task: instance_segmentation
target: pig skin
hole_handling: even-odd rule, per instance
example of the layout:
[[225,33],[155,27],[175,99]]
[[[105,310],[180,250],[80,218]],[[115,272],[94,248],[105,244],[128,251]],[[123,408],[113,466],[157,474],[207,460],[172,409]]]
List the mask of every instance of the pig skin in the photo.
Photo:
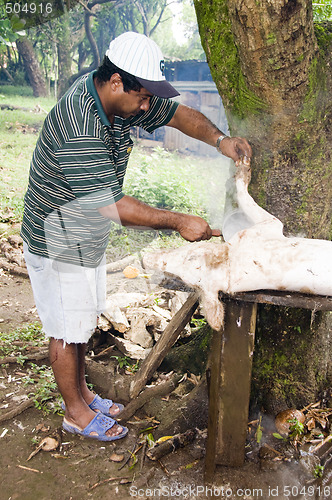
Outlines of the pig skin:
[[332,295],[332,241],[283,236],[283,223],[257,205],[248,192],[248,185],[250,181],[250,165],[241,161],[237,165],[237,169],[235,179],[238,205],[252,222],[252,226],[233,235],[229,241],[224,243],[200,242],[191,243],[170,251],[163,250],[145,254],[144,265],[148,268],[157,269],[178,276],[186,283],[199,291],[202,310],[208,322],[213,329],[218,330],[222,327],[224,314],[223,305],[218,298],[219,291],[229,294],[257,290],[281,290],[321,295]]

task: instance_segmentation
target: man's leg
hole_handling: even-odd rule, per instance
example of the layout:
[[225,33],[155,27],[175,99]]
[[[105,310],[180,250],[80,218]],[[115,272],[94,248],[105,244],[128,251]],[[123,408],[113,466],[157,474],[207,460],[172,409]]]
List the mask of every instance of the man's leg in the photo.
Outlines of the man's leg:
[[[97,414],[89,408],[82,395],[79,383],[79,369],[78,344],[71,343],[64,346],[63,340],[59,340],[52,338],[50,340],[50,362],[53,370],[54,376],[60,392],[65,402],[65,419],[71,424],[83,430]],[[122,433],[122,427],[115,423],[105,434],[112,436]]]
[[[79,387],[83,398],[88,405],[94,400],[95,395],[88,387],[86,383],[85,370],[85,362],[86,344],[77,344],[78,358],[79,382]],[[110,416],[115,418],[118,413],[120,412],[119,407],[115,404],[113,404],[110,409]]]

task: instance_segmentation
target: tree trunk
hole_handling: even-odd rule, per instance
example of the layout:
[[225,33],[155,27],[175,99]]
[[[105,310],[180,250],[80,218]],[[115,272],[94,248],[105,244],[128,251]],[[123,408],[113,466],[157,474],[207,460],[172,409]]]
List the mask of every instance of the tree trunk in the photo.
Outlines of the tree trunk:
[[327,31],[320,27],[319,38],[314,35],[311,1],[283,0],[276,2],[268,1],[264,2],[233,0],[195,0],[202,41],[212,73],[226,109],[230,129],[233,135],[241,134],[249,138],[254,147],[253,170],[251,189],[253,196],[265,208],[283,221],[287,232],[298,233],[311,237],[329,238],[332,234],[332,170],[331,165],[332,139],[332,105],[327,89],[331,88],[331,70]]
[[72,63],[71,50],[72,46],[71,41],[70,20],[68,12],[67,12],[58,20],[60,27],[57,39],[58,57],[58,88],[57,97],[58,99],[65,93],[69,86],[69,80],[71,76],[71,67]]
[[[326,22],[314,27],[312,16],[312,3],[308,0],[257,1],[253,0],[194,0],[202,42],[213,77],[225,106],[231,134],[248,137],[253,147],[251,194],[257,202],[284,223],[285,232],[313,238],[332,239],[332,105],[328,89],[332,88],[331,67],[331,27]],[[299,310],[287,310],[279,308],[274,312],[261,312],[259,328],[263,339],[277,325],[281,343],[271,340],[268,350],[259,343],[256,347],[260,368],[269,366],[273,373],[278,373],[278,359],[283,356],[290,359],[296,354],[302,358],[302,364],[309,367],[310,383],[303,370],[302,375],[290,373],[291,364],[285,369],[284,390],[278,405],[303,404],[301,392],[307,380],[307,399],[317,397],[319,391],[331,382],[331,363],[317,362],[321,355],[320,345],[325,345],[331,355],[332,349],[328,339],[332,329],[332,315],[328,313],[320,314],[313,323]],[[271,376],[270,387],[264,387],[267,395],[273,393],[278,381]],[[292,332],[301,317],[301,330],[295,340]],[[287,393],[287,381],[292,383],[292,398]]]
[[85,34],[90,44],[91,51],[93,58],[93,60],[89,67],[81,67],[76,74],[72,75],[68,80],[68,86],[72,85],[76,79],[91,71],[95,69],[99,66],[100,62],[100,58],[97,44],[92,32],[91,27],[91,13],[86,11],[84,18],[84,22]]
[[35,97],[45,97],[47,94],[47,89],[45,80],[36,55],[33,47],[30,41],[26,38],[21,38],[16,41],[17,49],[19,53],[23,60],[24,66],[25,71],[27,75]]

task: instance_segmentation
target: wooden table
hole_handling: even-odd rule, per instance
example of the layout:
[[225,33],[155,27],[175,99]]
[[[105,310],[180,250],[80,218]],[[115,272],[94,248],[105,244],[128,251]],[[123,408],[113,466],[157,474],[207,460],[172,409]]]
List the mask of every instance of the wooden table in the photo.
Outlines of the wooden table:
[[[205,481],[210,482],[213,478],[216,465],[240,466],[244,463],[251,381],[251,374],[256,325],[257,303],[309,309],[315,311],[332,310],[332,297],[325,297],[288,292],[268,291],[257,291],[240,293],[230,296],[220,293],[219,297],[225,305],[225,317],[223,330],[214,331],[210,350],[208,435],[207,440],[205,468]],[[174,316],[144,361],[135,376],[130,389],[131,397],[135,398],[144,387],[173,345],[185,326],[190,320],[198,305],[198,294],[193,291],[178,312]]]
[[205,481],[209,482],[213,480],[216,465],[240,466],[244,463],[251,381],[251,374],[255,335],[257,308],[257,303],[309,309],[316,311],[327,311],[332,310],[332,297],[315,296],[289,292],[267,291],[245,292],[230,296],[220,293],[220,299],[225,305],[225,318],[223,330],[214,331],[211,347],[210,366],[208,431],[205,467]]

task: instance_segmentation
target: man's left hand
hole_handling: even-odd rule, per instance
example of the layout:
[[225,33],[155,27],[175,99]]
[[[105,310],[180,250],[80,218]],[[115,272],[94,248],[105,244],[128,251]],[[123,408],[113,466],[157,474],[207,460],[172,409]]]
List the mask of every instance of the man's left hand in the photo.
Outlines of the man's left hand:
[[252,151],[251,147],[246,139],[239,137],[225,137],[220,143],[219,148],[222,153],[226,156],[233,158],[234,162],[238,161],[241,157],[245,156],[250,159],[252,155]]

